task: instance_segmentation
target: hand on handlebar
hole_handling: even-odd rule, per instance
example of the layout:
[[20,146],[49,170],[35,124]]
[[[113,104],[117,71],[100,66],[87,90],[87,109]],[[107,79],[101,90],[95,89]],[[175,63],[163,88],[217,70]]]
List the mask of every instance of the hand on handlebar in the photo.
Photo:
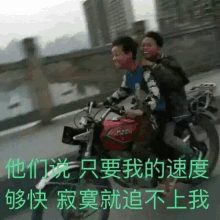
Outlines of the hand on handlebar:
[[83,109],[84,110],[86,110],[87,111],[91,104],[92,103],[93,103],[92,107],[97,108],[99,108],[105,106],[106,108],[110,108],[112,111],[113,112],[120,115],[124,115],[125,111],[124,106],[119,107],[114,104],[116,103],[111,103],[107,101],[98,103],[95,101],[92,102],[88,102],[86,106],[88,106]]
[[110,109],[111,107],[112,112],[113,112],[120,115],[124,115],[126,111],[125,112],[124,106],[119,107],[117,106],[109,106]]
[[125,111],[125,117],[132,119],[133,119],[138,116],[142,116],[143,115],[143,111],[139,109],[135,110],[131,109],[129,109]]

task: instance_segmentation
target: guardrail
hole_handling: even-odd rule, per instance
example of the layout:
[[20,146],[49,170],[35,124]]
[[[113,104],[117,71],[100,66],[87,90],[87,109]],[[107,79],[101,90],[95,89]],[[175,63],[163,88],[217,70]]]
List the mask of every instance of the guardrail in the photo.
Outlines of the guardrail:
[[[43,57],[41,58],[39,57],[41,67],[53,63],[55,63],[63,61],[69,61],[74,67],[74,63],[75,63],[80,59],[84,57],[92,57],[95,55],[111,54],[111,45],[105,45],[107,46],[93,49],[89,49],[78,51],[71,52],[69,53],[52,56]],[[20,125],[26,123],[28,123],[34,120],[39,118],[39,114],[37,117],[37,112],[35,107],[34,109],[27,113],[28,114],[24,114],[5,120],[4,121],[4,126],[2,127],[8,128],[12,126],[12,120],[14,125]],[[190,66],[187,68],[182,67],[186,72],[188,76],[191,76],[199,73],[200,72],[208,71],[220,65],[219,59],[208,61],[202,63],[198,65]],[[1,64],[0,67],[0,74],[9,71],[24,69],[23,70],[30,68],[31,64],[30,59],[29,57],[20,61],[6,64]],[[70,102],[66,104],[61,107],[64,109],[69,109],[71,108],[65,106],[69,106]],[[14,106],[12,103],[11,109],[16,107],[18,103],[14,103]],[[51,106],[53,112],[55,108],[60,108],[57,106]],[[141,32],[145,30],[140,28]],[[136,34],[138,35],[140,39],[140,33]],[[52,112],[53,118],[54,116],[54,112],[53,114]],[[141,24],[139,21],[139,25]],[[137,31],[139,30],[137,27]],[[172,38],[172,36],[168,37]],[[70,91],[66,91],[67,93]],[[76,102],[72,103],[76,104]],[[79,102],[81,101],[76,101]]]

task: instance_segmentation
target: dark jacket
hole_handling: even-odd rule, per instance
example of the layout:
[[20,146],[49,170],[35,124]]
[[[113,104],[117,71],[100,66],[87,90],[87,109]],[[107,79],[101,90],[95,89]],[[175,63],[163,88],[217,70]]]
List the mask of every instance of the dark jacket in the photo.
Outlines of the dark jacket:
[[164,96],[165,104],[165,112],[166,112],[165,116],[168,120],[171,119],[175,122],[177,122],[185,115],[189,115],[190,113],[188,109],[188,104],[184,87],[189,83],[189,81],[185,73],[174,57],[170,56],[166,56],[162,55],[161,59],[156,62],[158,63],[152,66],[145,66],[151,70],[151,74],[155,77],[155,79],[159,85],[160,91],[161,96]]

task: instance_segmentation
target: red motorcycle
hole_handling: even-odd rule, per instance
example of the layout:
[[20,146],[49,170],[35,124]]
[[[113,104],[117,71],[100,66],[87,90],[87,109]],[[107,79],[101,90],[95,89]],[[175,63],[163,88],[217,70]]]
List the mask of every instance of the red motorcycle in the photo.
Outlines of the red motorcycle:
[[[59,212],[62,217],[57,219],[85,219],[94,214],[98,210],[100,211],[97,219],[102,220],[106,220],[109,218],[110,206],[103,208],[101,204],[97,209],[89,213],[89,208],[85,209],[80,209],[80,204],[82,200],[81,190],[86,190],[90,187],[95,187],[100,198],[103,190],[107,190],[112,192],[112,187],[109,178],[104,178],[101,165],[101,159],[119,159],[117,177],[113,176],[112,179],[118,184],[126,188],[156,188],[158,183],[162,181],[158,176],[149,178],[145,176],[139,177],[130,175],[126,179],[124,170],[123,161],[133,157],[132,149],[134,145],[134,138],[138,129],[138,125],[136,121],[128,119],[121,119],[105,120],[108,114],[112,112],[120,115],[124,115],[124,108],[115,106],[104,106],[92,117],[92,107],[99,107],[92,102],[89,107],[84,108],[81,112],[86,112],[85,116],[81,117],[80,123],[81,127],[78,127],[75,121],[76,115],[74,119],[76,128],[69,127],[65,126],[62,139],[62,143],[79,146],[79,152],[77,161],[69,162],[67,173],[71,176],[67,180],[63,177],[55,178],[55,176],[61,173],[63,165],[56,168],[48,173],[47,178],[42,180],[37,184],[36,188],[46,192],[47,196],[51,196],[52,193],[67,189],[76,192],[73,203],[76,208],[64,208]],[[209,163],[206,171],[206,176],[210,176],[217,163],[219,154],[219,138],[216,129],[211,120],[215,118],[212,114],[201,107],[195,110],[195,105],[188,105],[193,107],[191,116],[183,118],[182,121],[177,124],[176,135],[188,142],[190,147],[196,151],[200,151],[203,159],[208,159]],[[150,146],[145,146],[163,162],[167,165],[172,165],[168,159],[175,159],[177,156],[177,152],[175,152],[163,143],[160,132],[158,132],[154,141]],[[44,207],[40,206],[32,212],[32,220],[52,219],[52,217],[44,217],[45,212]],[[196,179],[188,178],[186,179],[178,179],[178,181],[187,184],[198,184],[205,180],[204,178],[198,178]],[[95,159],[96,163],[95,176],[94,173],[88,171],[84,174],[84,169],[82,166],[82,159],[87,160],[86,167],[90,171],[94,166],[94,162],[88,159]],[[96,114],[105,108],[108,109],[99,120],[95,119]],[[204,130],[209,141],[208,144],[204,139],[204,134],[198,131]],[[141,166],[141,171],[144,175],[145,171],[145,166]],[[148,126],[156,126],[155,120]],[[154,173],[163,172],[155,168]],[[93,215],[91,219],[96,219]]]

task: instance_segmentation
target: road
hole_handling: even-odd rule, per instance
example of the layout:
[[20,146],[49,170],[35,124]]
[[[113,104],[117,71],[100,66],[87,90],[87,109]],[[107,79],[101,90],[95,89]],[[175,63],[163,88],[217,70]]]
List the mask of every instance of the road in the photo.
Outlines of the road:
[[[73,126],[73,115],[54,121],[55,123],[47,127],[40,129],[36,126],[22,130],[18,132],[9,134],[1,137],[0,143],[1,149],[0,160],[2,192],[1,193],[1,200],[5,202],[4,195],[5,197],[6,188],[14,189],[16,184],[19,184],[20,189],[25,189],[27,184],[28,186],[36,184],[37,180],[31,181],[12,180],[15,182],[7,180],[7,171],[5,167],[9,159],[11,158],[24,160],[27,165],[30,162],[32,158],[47,159],[55,158],[60,155],[75,154],[77,149],[72,146],[65,145],[61,143],[61,139],[63,130],[63,126]],[[166,198],[164,205],[158,201],[156,210],[153,210],[152,203],[147,204],[143,206],[143,210],[119,209],[112,209],[109,220],[121,219],[140,220],[164,220],[172,218],[174,219],[181,220],[186,218],[189,220],[194,220],[195,218],[204,219],[216,220],[220,219],[220,193],[219,189],[220,183],[220,175],[219,162],[215,170],[211,179],[199,186],[199,188],[207,190],[209,195],[208,202],[210,204],[208,210],[201,208],[200,209],[190,210],[191,205],[188,202],[192,200],[188,196],[190,190],[196,189],[191,186],[180,184],[177,185],[178,195],[186,195],[186,199],[178,199],[178,205],[189,207],[185,210],[175,209],[167,209],[168,206],[173,206],[174,204],[173,194]],[[191,78],[191,83],[187,86],[187,90],[191,87],[198,83],[205,82],[214,82],[219,86],[220,82],[219,70],[199,75]],[[0,219],[9,220],[26,220],[30,219],[30,212],[27,210],[23,210],[19,212],[15,210],[11,211],[9,216],[6,211],[2,210],[2,214]],[[62,220],[56,212],[59,210],[51,208],[48,212],[50,217],[45,219]],[[141,189],[143,201],[146,201],[151,197]],[[116,184],[112,183],[113,188],[119,190],[122,194],[124,189]],[[121,104],[130,107],[128,100],[121,103]],[[124,199],[120,197],[120,201],[123,207],[125,203]],[[4,203],[1,207],[5,209],[8,208]],[[217,128],[220,135],[220,126],[218,124]],[[115,114],[110,114],[108,118],[112,118]],[[219,96],[219,87],[217,93]],[[40,172],[37,174],[41,175]]]

